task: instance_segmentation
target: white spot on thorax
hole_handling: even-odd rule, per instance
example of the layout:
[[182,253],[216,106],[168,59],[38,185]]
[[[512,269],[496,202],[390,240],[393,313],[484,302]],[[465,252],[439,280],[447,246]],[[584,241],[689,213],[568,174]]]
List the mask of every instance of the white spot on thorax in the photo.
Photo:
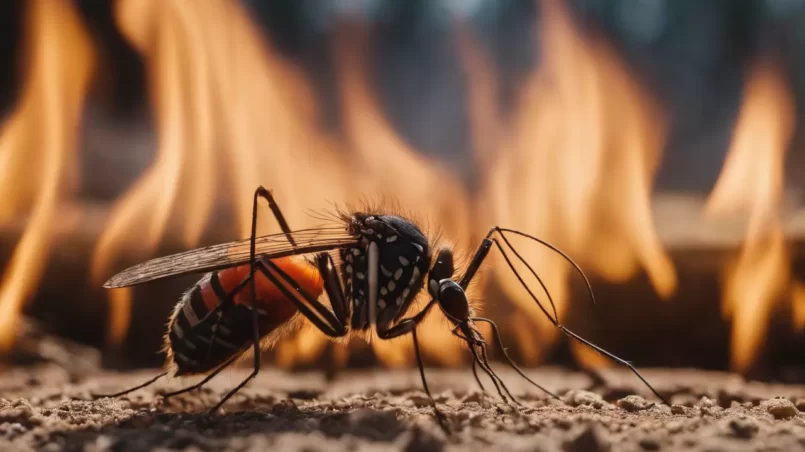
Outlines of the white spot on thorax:
[[370,323],[374,325],[377,320],[377,304],[379,287],[378,287],[380,259],[379,248],[376,242],[371,242],[368,248],[368,269],[369,311]]

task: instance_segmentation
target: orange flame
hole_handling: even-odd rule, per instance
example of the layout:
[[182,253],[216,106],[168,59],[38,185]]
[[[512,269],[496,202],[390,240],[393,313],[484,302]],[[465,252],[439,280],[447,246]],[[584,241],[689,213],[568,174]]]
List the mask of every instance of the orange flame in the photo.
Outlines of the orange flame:
[[793,327],[798,331],[805,329],[805,286],[802,282],[796,281],[792,288],[792,307]]
[[[224,1],[208,1],[202,7],[191,1],[150,2],[139,1],[118,1],[116,17],[123,33],[145,57],[148,64],[160,139],[156,161],[117,204],[94,252],[92,267],[94,278],[101,281],[110,267],[112,257],[124,253],[147,256],[163,241],[170,220],[178,221],[181,239],[187,248],[197,244],[207,224],[224,175],[230,177],[229,185],[224,185],[236,208],[235,220],[242,235],[248,233],[253,190],[262,182],[277,190],[276,198],[285,206],[325,207],[328,198],[315,198],[325,185],[329,194],[337,199],[344,184],[338,182],[339,171],[327,172],[324,168],[339,168],[331,147],[312,128],[315,112],[308,88],[299,82],[298,71],[278,59],[271,49],[263,45],[252,25],[238,6]],[[304,215],[302,207],[285,210],[289,221],[297,228],[312,226],[312,219]],[[279,228],[263,215],[260,232],[278,232]],[[127,307],[113,303],[113,315],[120,319]],[[309,148],[320,149],[312,153],[302,152]]]
[[[30,68],[20,103],[13,115],[4,126],[0,140],[0,191],[4,200],[0,212],[0,220],[9,221],[14,215],[24,212],[28,214],[27,226],[4,273],[0,293],[0,349],[7,352],[13,345],[15,326],[24,302],[29,298],[45,264],[57,212],[57,205],[68,197],[75,174],[75,147],[85,94],[94,66],[94,56],[89,39],[72,7],[64,0],[34,0],[28,3],[26,38]],[[33,206],[27,209],[32,200]]]
[[[347,143],[334,139],[316,127],[316,103],[302,71],[282,59],[264,42],[240,6],[221,0],[210,0],[201,5],[191,0],[153,1],[120,0],[116,16],[124,34],[146,58],[153,90],[160,138],[156,162],[117,204],[94,252],[93,273],[99,280],[109,269],[113,257],[126,251],[150,255],[171,231],[170,220],[176,220],[184,246],[194,246],[207,226],[213,203],[222,192],[232,198],[241,237],[248,235],[252,193],[259,183],[272,189],[293,229],[313,227],[319,222],[307,214],[338,203],[353,202],[363,193],[396,198],[400,206],[433,221],[467,228],[466,203],[452,177],[408,147],[384,120],[366,84],[361,52],[339,52],[339,78],[343,94]],[[306,328],[277,348],[279,363],[303,362],[317,356],[325,348],[327,337]],[[422,330],[423,340],[437,345],[422,350],[446,362],[457,362],[449,346],[443,346],[447,328],[426,322]],[[381,360],[390,364],[412,362],[410,346],[396,342],[373,341],[371,345]],[[265,210],[260,233],[280,232]],[[124,303],[111,310],[119,320],[128,308]],[[437,186],[444,195],[433,196]],[[218,169],[225,165],[225,175]]]
[[[608,280],[621,282],[633,277],[642,266],[656,290],[663,297],[670,297],[676,289],[676,273],[656,234],[650,208],[651,182],[658,163],[664,139],[665,125],[651,99],[630,74],[616,53],[603,41],[585,38],[574,28],[564,2],[546,0],[542,2],[541,44],[542,66],[523,88],[519,108],[506,140],[501,143],[501,154],[488,175],[486,205],[495,223],[530,232],[554,243]],[[494,272],[506,293],[528,316],[518,313],[512,320],[519,335],[525,358],[531,363],[537,363],[546,347],[537,344],[550,344],[555,332],[503,263],[498,261]],[[557,303],[560,317],[566,305],[568,276],[567,267],[533,248],[525,253],[545,281]]]
[[790,287],[790,261],[779,217],[779,210],[783,193],[784,158],[793,132],[794,107],[786,83],[778,65],[765,60],[754,66],[749,76],[730,151],[721,174],[706,204],[706,215],[715,217],[748,211],[748,222],[745,241],[742,250],[726,271],[723,298],[724,315],[733,320],[732,332],[731,365],[734,370],[746,370],[757,354],[765,336],[771,310]]

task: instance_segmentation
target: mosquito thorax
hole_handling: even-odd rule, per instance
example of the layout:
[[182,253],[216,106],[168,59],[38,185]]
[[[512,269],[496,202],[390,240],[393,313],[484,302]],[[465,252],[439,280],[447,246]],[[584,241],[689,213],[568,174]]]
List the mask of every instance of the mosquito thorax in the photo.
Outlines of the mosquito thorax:
[[424,278],[430,266],[429,244],[426,237],[418,227],[409,221],[399,216],[358,213],[354,215],[351,223],[352,231],[360,240],[356,245],[342,250],[342,275],[346,293],[352,306],[352,328],[363,329],[369,326],[370,304],[370,254],[375,253],[379,262],[376,278],[376,293],[377,323],[382,324],[389,323],[406,311],[411,302],[424,285]]

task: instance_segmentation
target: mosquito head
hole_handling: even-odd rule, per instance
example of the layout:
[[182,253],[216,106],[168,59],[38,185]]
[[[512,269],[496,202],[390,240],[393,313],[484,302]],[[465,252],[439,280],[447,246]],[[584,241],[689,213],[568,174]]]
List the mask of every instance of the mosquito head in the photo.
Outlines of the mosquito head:
[[451,279],[454,272],[454,263],[452,251],[448,248],[442,248],[438,253],[436,261],[430,271],[429,275],[428,290],[432,298],[437,301],[442,311],[453,323],[458,324],[464,323],[468,321],[470,314],[469,303],[463,288],[456,282]]

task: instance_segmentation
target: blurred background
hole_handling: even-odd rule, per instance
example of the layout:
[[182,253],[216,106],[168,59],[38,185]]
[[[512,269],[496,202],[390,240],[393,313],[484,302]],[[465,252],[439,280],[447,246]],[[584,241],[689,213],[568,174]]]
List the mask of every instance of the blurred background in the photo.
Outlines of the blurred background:
[[[756,379],[805,381],[805,211],[802,200],[805,159],[801,110],[805,89],[805,0],[204,0],[8,0],[0,4],[0,254],[4,267],[0,289],[0,351],[8,367],[35,331],[102,350],[105,366],[120,368],[162,365],[161,342],[171,308],[198,274],[110,292],[100,287],[114,273],[153,256],[246,237],[253,190],[259,183],[272,189],[294,230],[320,224],[311,214],[363,199],[393,201],[468,255],[493,224],[518,229],[554,243],[574,258],[590,276],[599,302],[591,306],[581,282],[557,256],[523,241],[514,244],[547,283],[564,324],[640,367],[691,367],[734,371]],[[477,308],[500,324],[511,354],[522,365],[601,366],[607,361],[559,336],[498,256],[492,256],[472,294]],[[269,354],[274,364],[288,368],[415,365],[409,338],[333,345],[311,327],[285,338]],[[467,366],[470,357],[450,335],[442,316],[434,313],[422,327],[423,350],[428,366]],[[261,233],[279,232],[277,226],[265,220]]]

